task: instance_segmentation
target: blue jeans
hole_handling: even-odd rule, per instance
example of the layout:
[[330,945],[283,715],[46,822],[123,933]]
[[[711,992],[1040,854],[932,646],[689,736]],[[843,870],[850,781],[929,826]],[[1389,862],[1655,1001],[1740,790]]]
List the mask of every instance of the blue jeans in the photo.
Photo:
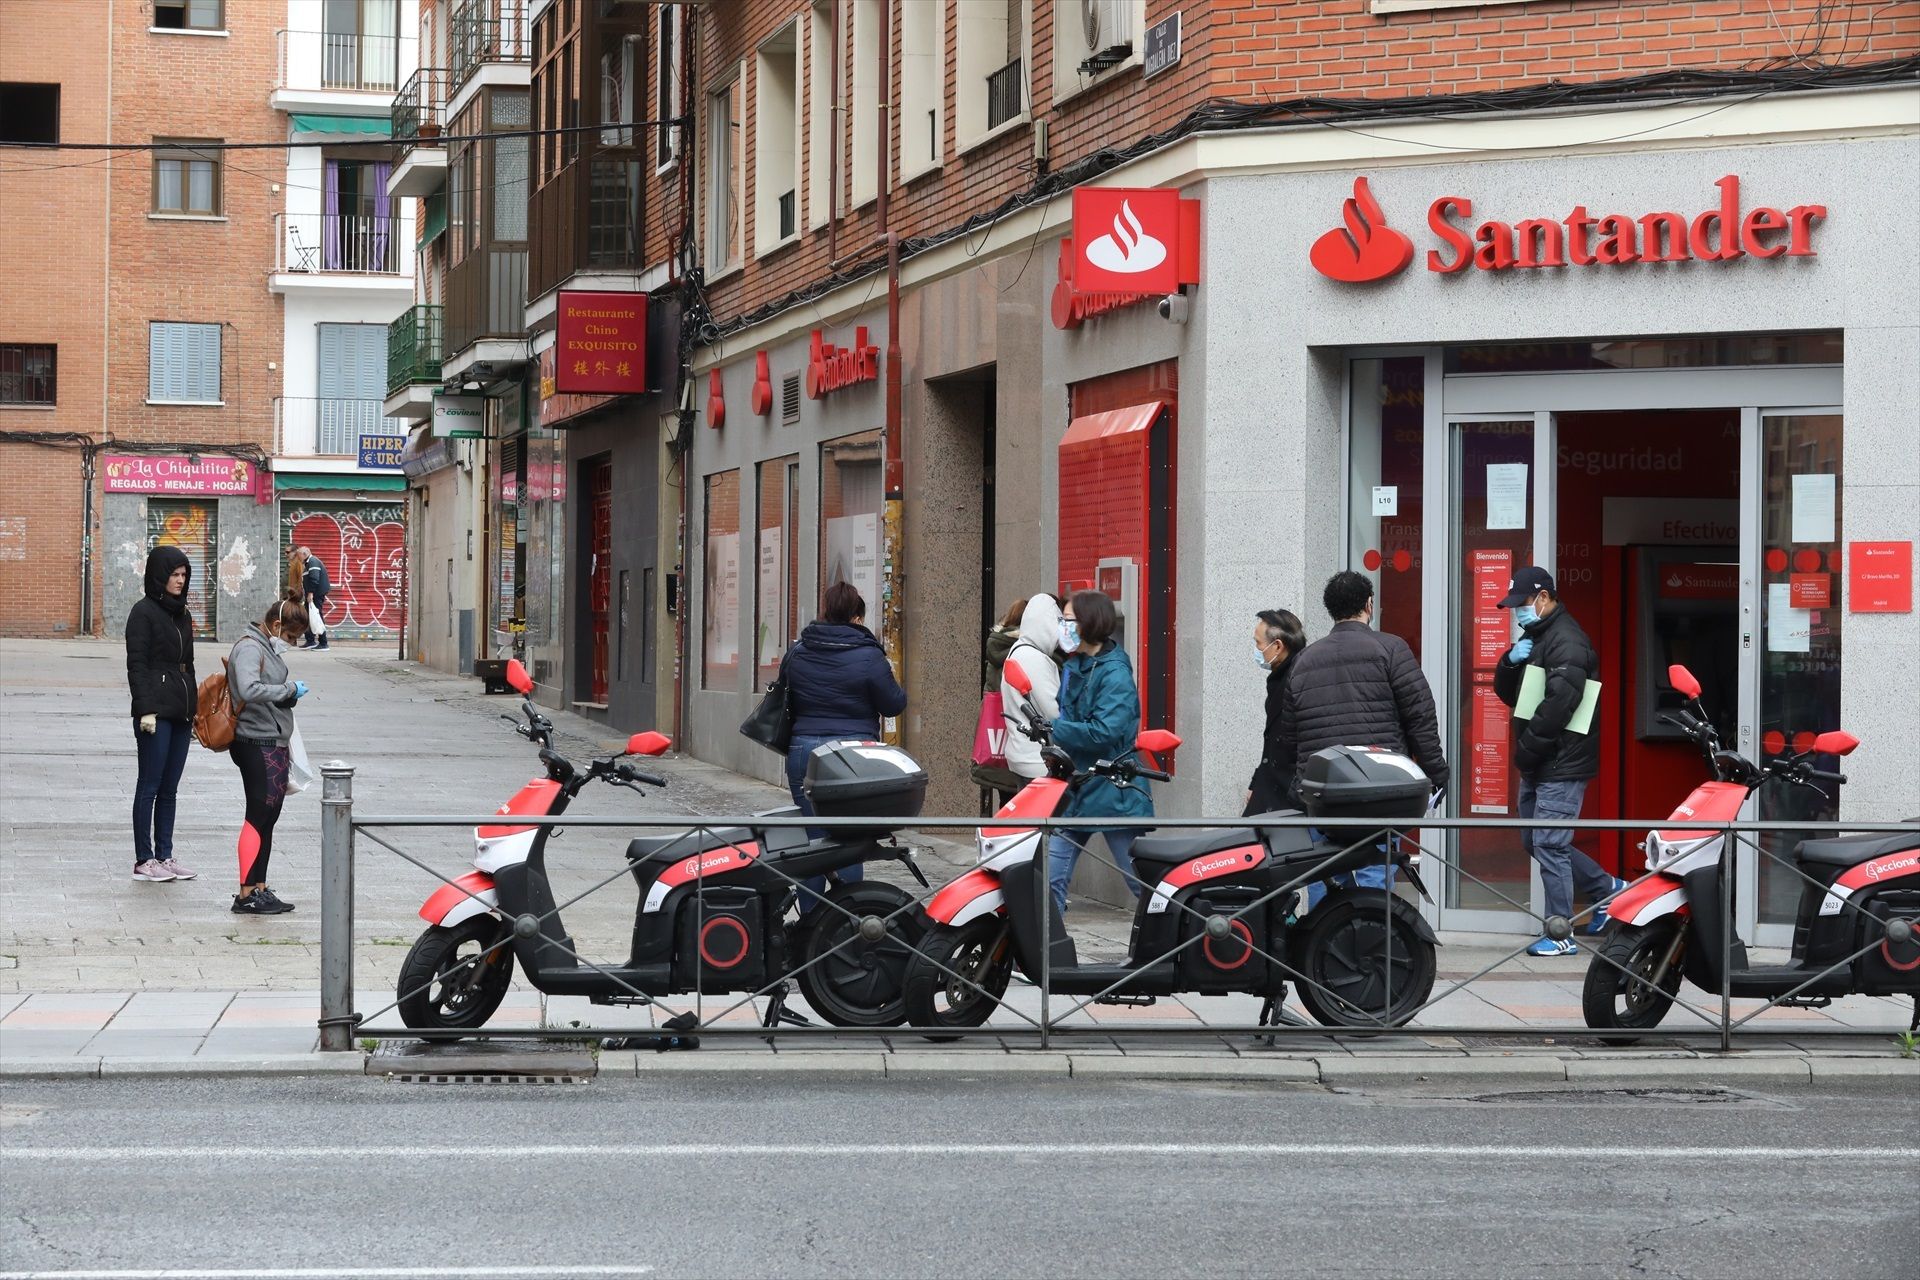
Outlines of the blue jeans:
[[[1076,862],[1094,831],[1056,831],[1050,837],[1048,845],[1048,863],[1049,883],[1055,907],[1064,914],[1067,906],[1068,888]],[[1114,863],[1126,878],[1129,889],[1137,896],[1142,886],[1134,874],[1130,851],[1140,831],[1136,829],[1102,831]]]
[[[1557,915],[1572,919],[1575,881],[1591,901],[1598,902],[1612,892],[1614,879],[1586,854],[1574,847],[1572,829],[1555,828],[1526,830],[1521,835],[1527,851],[1540,868],[1545,900],[1545,914],[1549,917]],[[1578,819],[1588,780],[1537,782],[1522,775],[1518,799],[1519,817]]]
[[[1395,881],[1397,868],[1381,863],[1373,863],[1349,872],[1334,873],[1325,881],[1310,882],[1306,887],[1306,910],[1310,911],[1325,897],[1332,887],[1352,886],[1390,891]],[[1347,842],[1345,830],[1330,838],[1328,833],[1316,828],[1309,828],[1309,836],[1318,844],[1336,838],[1343,848]]]
[[173,833],[176,811],[177,790],[192,738],[190,721],[159,718],[153,734],[141,733],[136,718],[133,723],[138,759],[138,777],[132,810],[136,864],[149,860],[169,860],[173,855]]
[[[791,740],[786,760],[786,772],[790,794],[804,817],[815,817],[815,812],[803,789],[808,759],[816,748],[827,742],[838,740],[847,735],[796,735]],[[818,895],[826,893],[826,876],[806,877],[801,884],[815,896],[802,893],[802,915],[819,906]],[[834,879],[842,883],[855,883],[863,879],[864,867],[856,863],[834,873]],[[807,832],[810,839],[817,841],[826,838],[826,829],[808,827]]]

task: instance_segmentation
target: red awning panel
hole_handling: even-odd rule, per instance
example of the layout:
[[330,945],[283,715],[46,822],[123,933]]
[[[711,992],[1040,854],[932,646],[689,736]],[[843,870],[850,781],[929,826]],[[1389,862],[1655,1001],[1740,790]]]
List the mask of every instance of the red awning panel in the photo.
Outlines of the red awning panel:
[[1087,415],[1074,419],[1061,443],[1061,448],[1065,449],[1099,440],[1149,430],[1166,406],[1160,400],[1149,403]]

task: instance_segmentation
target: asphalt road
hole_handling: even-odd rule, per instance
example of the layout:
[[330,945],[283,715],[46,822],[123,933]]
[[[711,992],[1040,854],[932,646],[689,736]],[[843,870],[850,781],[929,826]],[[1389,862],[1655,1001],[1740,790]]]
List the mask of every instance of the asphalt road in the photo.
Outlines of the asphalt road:
[[1517,1089],[1485,1094],[1098,1082],[804,1080],[733,1075],[560,1085],[408,1084],[371,1081],[16,1082],[0,1090],[0,1276],[202,1277],[985,1276],[1741,1276],[1913,1277],[1920,1225],[1911,1152],[1920,1146],[1920,1110],[1907,1092],[1801,1090],[1711,1097]]

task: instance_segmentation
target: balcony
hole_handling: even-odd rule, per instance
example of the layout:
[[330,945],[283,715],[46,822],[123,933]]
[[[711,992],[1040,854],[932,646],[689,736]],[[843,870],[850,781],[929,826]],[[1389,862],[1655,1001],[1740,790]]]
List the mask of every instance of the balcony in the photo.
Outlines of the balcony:
[[581,274],[636,273],[642,269],[641,253],[643,207],[639,161],[612,154],[602,154],[573,162],[533,195],[530,210],[529,296],[538,298]]
[[446,185],[447,151],[441,140],[445,128],[448,72],[439,68],[423,68],[415,72],[394,98],[390,114],[392,139],[401,147],[399,158],[388,181],[389,196],[424,197]]
[[269,101],[273,109],[291,112],[316,112],[355,115],[387,115],[393,95],[417,63],[417,40],[411,35],[371,34],[355,32],[282,30],[277,33],[278,66]]
[[275,431],[274,451],[277,458],[331,459],[358,467],[363,449],[390,448],[393,438],[405,438],[411,424],[386,415],[381,399],[283,396],[274,398]]
[[443,307],[420,303],[401,313],[388,325],[388,378],[385,411],[388,416],[416,422],[430,416],[432,395],[440,387],[443,346]]
[[526,360],[525,307],[528,252],[523,244],[495,242],[471,251],[446,271],[445,340],[442,374],[450,382],[471,374],[497,374]]
[[[531,27],[526,0],[473,0],[454,10],[449,25],[449,95],[455,105],[448,115],[457,114],[459,99],[472,85],[489,80],[506,86],[525,87],[530,81]],[[511,68],[503,75],[485,75],[491,68]]]
[[1021,114],[1025,108],[1024,95],[1026,86],[1023,59],[1014,59],[998,70],[987,76],[987,128],[991,130]]
[[414,229],[411,218],[354,214],[283,213],[275,215],[276,255],[269,291],[280,293],[291,287],[402,289],[411,292],[412,253],[409,241]]

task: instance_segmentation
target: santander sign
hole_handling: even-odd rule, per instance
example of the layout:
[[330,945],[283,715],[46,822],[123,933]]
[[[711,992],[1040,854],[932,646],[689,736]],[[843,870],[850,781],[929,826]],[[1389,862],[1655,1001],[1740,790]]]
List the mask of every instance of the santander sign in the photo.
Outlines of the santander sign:
[[[1428,207],[1427,224],[1437,245],[1424,254],[1428,272],[1450,275],[1467,270],[1497,271],[1683,262],[1729,262],[1740,258],[1813,257],[1814,226],[1828,216],[1825,205],[1804,204],[1785,209],[1761,205],[1742,211],[1739,178],[1732,174],[1715,181],[1719,201],[1691,217],[1669,211],[1594,214],[1581,203],[1562,216],[1474,222],[1474,201],[1462,196],[1441,196]],[[1359,177],[1343,207],[1342,224],[1319,237],[1308,252],[1311,265],[1324,276],[1347,283],[1377,282],[1398,274],[1411,264],[1416,250],[1410,237],[1390,225],[1366,178]]]

